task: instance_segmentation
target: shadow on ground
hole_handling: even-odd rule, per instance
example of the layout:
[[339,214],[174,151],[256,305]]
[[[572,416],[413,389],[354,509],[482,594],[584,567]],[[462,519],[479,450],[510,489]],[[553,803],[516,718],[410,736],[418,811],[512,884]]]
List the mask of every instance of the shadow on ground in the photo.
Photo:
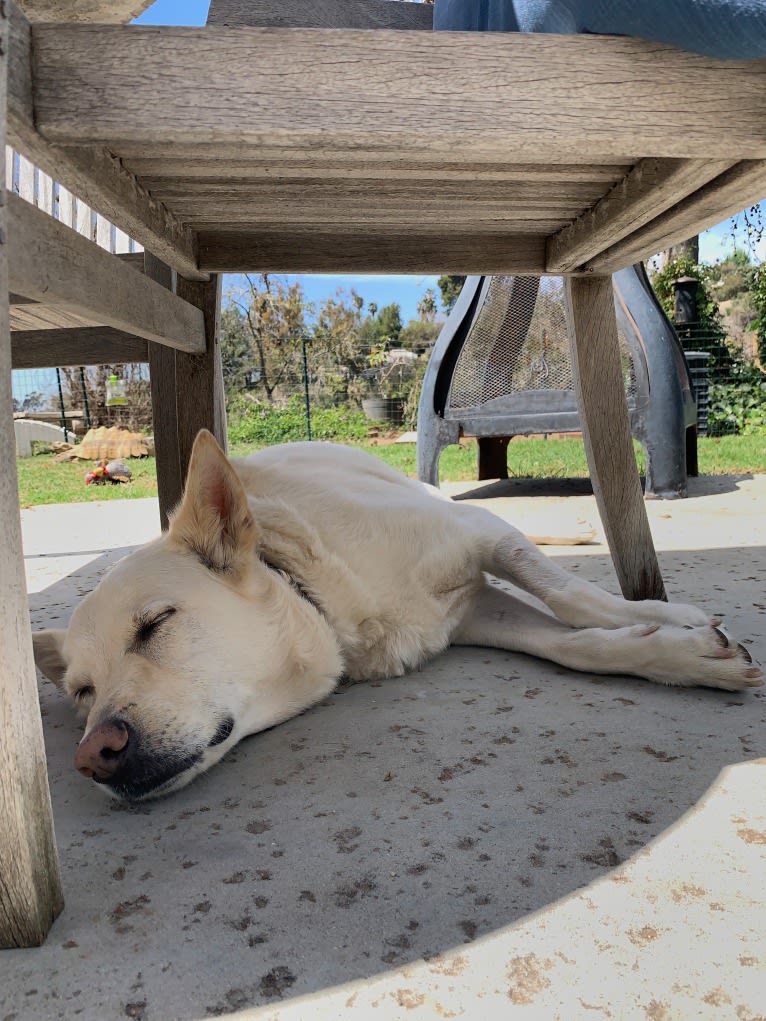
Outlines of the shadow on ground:
[[[171,798],[128,810],[111,805],[96,787],[75,774],[71,759],[81,729],[61,696],[46,682],[41,691],[57,835],[64,874],[66,906],[43,949],[0,954],[4,1016],[19,1021],[43,1017],[181,1019],[211,1016],[314,991],[433,955],[499,929],[591,882],[639,851],[692,807],[725,765],[766,754],[764,699],[759,695],[662,688],[631,679],[582,676],[527,657],[480,649],[452,649],[418,673],[399,680],[350,686],[302,716],[243,742],[211,772]],[[754,654],[766,655],[766,603],[753,564],[765,551],[751,548],[660,555],[670,592],[717,610],[725,587],[738,593],[731,622],[748,626]],[[64,622],[77,598],[119,554],[110,554],[32,598],[34,626]],[[607,555],[559,558],[577,573],[603,582],[612,576]]]
[[[556,478],[542,479],[511,478],[499,480],[489,480],[485,482],[476,482],[474,486],[453,496],[455,500],[475,500],[484,498],[509,497],[552,497],[591,496],[593,492],[590,478]],[[736,492],[742,483],[753,479],[753,475],[744,473],[737,475],[708,475],[688,479],[688,497],[693,497],[717,495]],[[641,482],[643,486],[645,481],[642,476]]]

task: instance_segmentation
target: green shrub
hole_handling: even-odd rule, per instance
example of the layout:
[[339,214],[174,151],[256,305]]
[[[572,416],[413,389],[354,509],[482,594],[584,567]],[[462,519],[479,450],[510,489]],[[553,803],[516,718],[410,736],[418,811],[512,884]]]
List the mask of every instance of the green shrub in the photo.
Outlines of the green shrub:
[[[307,439],[305,406],[302,398],[294,395],[283,407],[255,401],[245,396],[238,396],[230,402],[228,410],[229,419],[228,432],[230,442],[235,445],[267,446],[285,442],[293,442]],[[313,439],[346,441],[366,439],[368,435],[368,423],[362,411],[345,407],[318,408],[311,406],[311,431]]]
[[730,433],[743,434],[754,434],[766,432],[766,377],[755,365],[740,363],[730,367],[725,384],[710,384],[709,395],[708,422],[708,433],[713,436]]

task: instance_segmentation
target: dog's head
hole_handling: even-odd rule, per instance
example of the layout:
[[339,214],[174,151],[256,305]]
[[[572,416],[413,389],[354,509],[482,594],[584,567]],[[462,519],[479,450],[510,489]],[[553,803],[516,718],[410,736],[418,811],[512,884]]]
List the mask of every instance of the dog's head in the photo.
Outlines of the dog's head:
[[337,644],[322,616],[257,555],[259,532],[241,482],[209,433],[200,433],[193,449],[184,497],[167,534],[119,562],[77,608],[67,630],[47,630],[34,635],[35,658],[42,672],[64,690],[87,717],[85,734],[75,754],[75,766],[118,798],[133,802],[177,789],[221,758],[241,737],[282,721],[328,694],[343,666]]

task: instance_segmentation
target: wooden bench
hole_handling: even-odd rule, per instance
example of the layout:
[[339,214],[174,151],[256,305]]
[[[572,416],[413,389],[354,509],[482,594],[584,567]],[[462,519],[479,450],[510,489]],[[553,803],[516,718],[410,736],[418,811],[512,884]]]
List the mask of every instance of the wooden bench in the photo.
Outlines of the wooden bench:
[[[223,433],[216,341],[220,273],[240,271],[565,274],[578,402],[595,493],[623,592],[631,598],[664,594],[642,499],[622,385],[610,274],[727,217],[766,194],[766,62],[721,62],[626,38],[428,32],[429,9],[413,4],[368,0],[316,4],[311,0],[213,0],[206,29],[34,23],[10,0],[0,6],[0,146],[6,123],[10,143],[153,254],[146,276],[80,249],[78,236],[9,195],[2,213],[13,255],[0,243],[0,333],[8,332],[6,297],[8,268],[23,297],[82,295],[98,326],[144,338],[165,395],[159,406],[172,409],[174,464],[158,468],[178,488],[195,427],[210,423]],[[15,474],[5,470],[0,483],[3,576],[0,799],[6,808],[0,847],[0,946],[39,943],[61,905],[23,580]],[[0,457],[13,464],[9,343],[2,343]],[[77,20],[98,6],[84,0],[25,0],[29,16]],[[132,3],[102,3],[111,20],[130,17]],[[15,259],[26,248],[37,253],[20,272]],[[693,96],[695,117],[683,115]]]

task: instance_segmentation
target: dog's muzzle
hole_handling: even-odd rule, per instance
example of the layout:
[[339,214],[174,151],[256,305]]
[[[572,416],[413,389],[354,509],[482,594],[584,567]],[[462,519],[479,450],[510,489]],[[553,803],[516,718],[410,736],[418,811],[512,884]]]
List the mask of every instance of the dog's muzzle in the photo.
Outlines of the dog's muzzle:
[[75,754],[74,766],[85,777],[105,786],[118,798],[134,802],[161,792],[176,778],[198,763],[203,754],[202,750],[179,746],[152,748],[139,730],[126,720],[115,717],[96,725],[81,741]]

